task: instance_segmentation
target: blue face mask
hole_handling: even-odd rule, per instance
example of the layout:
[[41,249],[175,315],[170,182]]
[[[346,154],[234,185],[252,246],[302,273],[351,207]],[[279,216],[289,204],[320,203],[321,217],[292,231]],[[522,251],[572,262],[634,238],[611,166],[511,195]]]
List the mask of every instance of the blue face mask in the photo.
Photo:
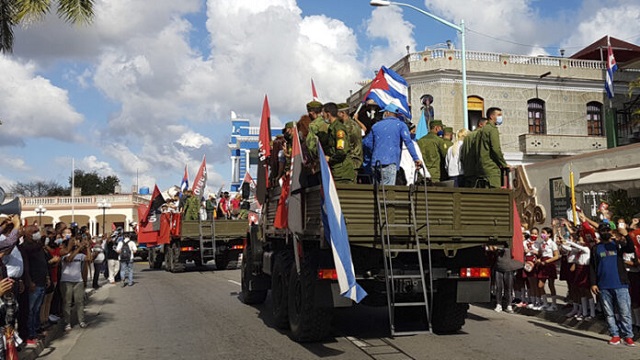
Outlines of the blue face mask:
[[410,138],[413,140],[417,139],[416,138],[416,134],[414,133],[410,133]]
[[442,137],[444,135],[444,131],[442,130],[440,130],[437,132],[437,136]]
[[496,120],[496,125],[498,125],[499,126],[503,124],[503,118],[502,116],[498,116]]

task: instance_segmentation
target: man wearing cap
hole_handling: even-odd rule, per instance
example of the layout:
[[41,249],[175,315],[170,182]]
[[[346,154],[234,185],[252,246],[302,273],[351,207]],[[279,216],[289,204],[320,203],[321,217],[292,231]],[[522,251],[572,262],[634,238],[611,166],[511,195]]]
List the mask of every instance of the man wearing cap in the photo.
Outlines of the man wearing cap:
[[361,166],[363,161],[362,138],[362,133],[361,128],[356,121],[349,116],[349,107],[347,103],[338,104],[338,117],[346,127],[349,139],[349,143],[350,147],[349,156],[353,164],[354,169],[357,173]]
[[453,137],[453,128],[451,127],[444,127],[444,133],[442,139],[443,137],[445,147],[445,151],[449,151],[447,150],[452,147],[453,143],[452,139]]
[[338,118],[338,108],[335,103],[329,102],[323,106],[322,116],[330,122],[328,129],[327,146],[322,148],[325,152],[326,159],[330,167],[335,183],[355,183],[356,173],[353,164],[349,155],[350,149],[350,145],[347,128]]
[[327,121],[321,115],[323,104],[317,101],[312,101],[307,104],[308,114],[312,121],[309,125],[309,133],[306,138],[306,144],[310,154],[315,158],[317,158],[317,144],[319,140],[326,154],[327,150],[327,133],[329,125]]
[[487,118],[478,118],[476,129],[468,134],[463,141],[463,144],[460,149],[460,160],[464,176],[465,183],[464,186],[473,188],[475,186],[479,171],[478,169],[479,165],[477,146],[480,132],[487,122]]
[[441,177],[443,173],[446,155],[446,152],[444,148],[444,140],[438,136],[438,133],[443,131],[443,123],[439,120],[433,120],[429,125],[430,130],[428,134],[418,140],[418,145],[422,154],[427,169],[431,176],[431,179],[433,183],[441,181]]
[[496,107],[488,108],[486,115],[488,119],[487,123],[480,132],[479,136],[478,151],[480,176],[484,176],[487,180],[490,187],[495,188],[501,187],[501,170],[509,167],[504,158],[501,148],[499,131],[497,126],[502,125],[502,110]]
[[405,144],[416,166],[421,167],[422,165],[410,136],[407,126],[395,116],[398,111],[397,105],[389,104],[381,111],[383,114],[383,118],[372,126],[370,133],[363,140],[363,147],[370,149],[371,153],[371,167],[375,169],[376,166],[380,165],[380,181],[385,185],[395,185],[396,181],[396,175],[399,167],[402,148],[401,142]]

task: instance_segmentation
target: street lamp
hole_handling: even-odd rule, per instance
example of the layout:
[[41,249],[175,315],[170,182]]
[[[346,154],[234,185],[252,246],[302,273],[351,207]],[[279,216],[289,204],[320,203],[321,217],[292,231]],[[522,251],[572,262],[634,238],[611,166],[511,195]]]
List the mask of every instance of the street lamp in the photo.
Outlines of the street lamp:
[[103,212],[103,216],[102,227],[101,231],[104,235],[105,231],[105,225],[106,209],[110,208],[112,206],[111,205],[106,199],[102,199],[97,205],[100,210],[101,208]]
[[459,26],[410,4],[396,2],[384,0],[370,0],[370,6],[388,6],[392,5],[408,7],[441,23],[454,29],[460,33],[461,37],[462,74],[462,81],[463,95],[462,93],[463,101],[463,116],[465,129],[469,129],[468,118],[467,90],[466,71],[466,55],[465,32],[464,20],[461,21]]
[[39,205],[35,210],[39,217],[38,224],[38,226],[42,227],[42,215],[46,213],[47,209],[41,205]]

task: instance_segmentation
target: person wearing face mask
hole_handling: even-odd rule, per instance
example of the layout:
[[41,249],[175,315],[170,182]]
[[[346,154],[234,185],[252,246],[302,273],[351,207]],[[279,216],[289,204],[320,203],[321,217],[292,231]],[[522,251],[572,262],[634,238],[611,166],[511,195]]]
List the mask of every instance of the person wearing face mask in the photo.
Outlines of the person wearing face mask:
[[446,174],[445,167],[445,163],[446,153],[444,141],[440,136],[444,133],[443,130],[444,126],[441,120],[434,120],[429,123],[429,133],[418,140],[417,143],[420,149],[424,163],[431,177],[431,181],[435,183],[441,181]]
[[489,187],[494,188],[501,188],[502,169],[509,169],[510,167],[505,160],[501,149],[500,138],[498,127],[503,123],[502,110],[496,107],[490,107],[486,113],[488,120],[486,124],[482,129],[480,133],[477,154],[478,152],[480,166],[479,168],[480,172],[479,176],[484,177],[488,183]]
[[30,225],[26,227],[24,231],[24,242],[22,246],[28,264],[29,282],[27,285],[28,291],[29,305],[27,310],[28,314],[28,329],[27,346],[37,346],[37,343],[40,330],[40,309],[44,298],[45,292],[51,281],[48,269],[48,264],[43,247],[43,238],[41,233],[37,226]]
[[[538,275],[538,289],[542,299],[542,305],[539,310],[550,311],[557,311],[555,281],[557,277],[556,262],[560,257],[558,247],[553,235],[553,230],[548,227],[544,227],[540,233],[538,244],[540,255],[537,263],[539,268]],[[548,281],[551,298],[551,302],[548,302],[548,298],[545,292],[545,283]]]
[[56,237],[54,232],[49,232],[46,237],[44,244],[44,251],[48,252],[49,256],[48,264],[49,266],[49,276],[52,284],[48,289],[45,295],[41,309],[40,316],[40,320],[41,324],[45,324],[48,321],[55,323],[59,320],[59,307],[52,307],[53,300],[57,292],[58,300],[55,304],[59,304],[58,272],[60,257],[59,258],[60,249],[59,245],[63,242],[61,237],[57,238]]
[[538,237],[539,230],[535,227],[533,227],[528,234],[525,234],[524,246],[525,256],[525,265],[523,271],[523,278],[528,282],[529,290],[528,298],[525,299],[526,307],[530,309],[541,307],[541,301],[538,289],[538,282],[537,275],[538,271],[537,262],[539,254]]

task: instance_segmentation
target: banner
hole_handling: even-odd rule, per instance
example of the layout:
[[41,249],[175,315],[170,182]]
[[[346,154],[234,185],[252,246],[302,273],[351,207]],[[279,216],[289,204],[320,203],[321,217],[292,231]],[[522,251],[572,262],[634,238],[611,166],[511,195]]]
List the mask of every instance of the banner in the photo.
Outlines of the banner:
[[153,193],[150,202],[146,211],[143,216],[138,220],[144,228],[150,221],[150,216],[155,215],[162,205],[166,203],[166,202],[159,189],[155,184]]
[[192,190],[194,195],[200,199],[204,195],[204,191],[206,187],[207,177],[206,160],[206,156],[203,156],[202,162],[198,172],[195,178]]
[[268,101],[267,95],[265,95],[259,132],[259,157],[258,174],[256,195],[257,201],[261,204],[263,204],[266,197],[266,190],[269,186],[268,181],[269,171],[268,166],[271,149],[270,111]]

